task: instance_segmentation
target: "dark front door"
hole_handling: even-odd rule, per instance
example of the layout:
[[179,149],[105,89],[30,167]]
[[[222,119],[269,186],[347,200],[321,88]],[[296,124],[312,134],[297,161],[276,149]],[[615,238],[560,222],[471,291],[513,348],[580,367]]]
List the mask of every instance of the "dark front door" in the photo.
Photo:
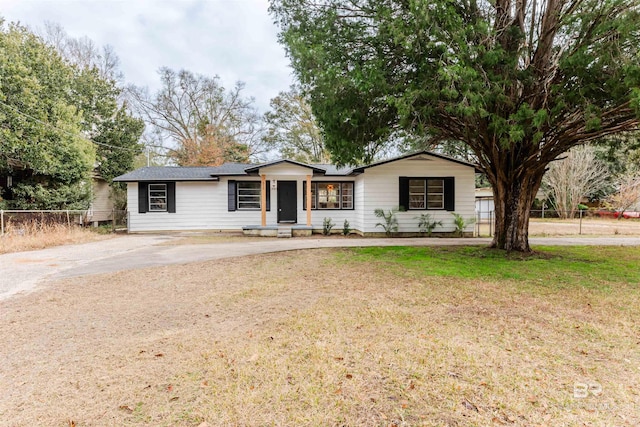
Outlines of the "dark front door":
[[278,181],[277,186],[278,222],[296,223],[297,219],[297,214],[296,181]]

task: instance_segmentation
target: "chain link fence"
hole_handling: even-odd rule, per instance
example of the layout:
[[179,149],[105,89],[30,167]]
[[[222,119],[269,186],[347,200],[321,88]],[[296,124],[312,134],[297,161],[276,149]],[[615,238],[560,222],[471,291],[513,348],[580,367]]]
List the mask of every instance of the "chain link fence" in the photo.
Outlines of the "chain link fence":
[[109,228],[114,232],[122,229],[126,230],[127,226],[127,211],[121,210],[102,211],[88,210],[0,210],[0,235],[13,234],[37,233],[55,227],[88,227],[88,226]]
[[[530,210],[530,219],[529,234],[538,236],[553,235],[640,235],[640,220],[634,212],[627,212],[623,214],[606,210],[590,209],[570,211],[559,211],[551,209]],[[495,231],[495,211],[476,211],[476,235],[483,237],[487,236],[492,237]]]

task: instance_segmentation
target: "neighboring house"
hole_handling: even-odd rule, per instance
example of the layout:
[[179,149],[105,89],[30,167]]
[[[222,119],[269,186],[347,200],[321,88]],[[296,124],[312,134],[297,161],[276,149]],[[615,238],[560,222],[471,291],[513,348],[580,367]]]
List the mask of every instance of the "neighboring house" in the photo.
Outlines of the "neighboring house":
[[108,182],[100,176],[94,173],[92,180],[92,186],[91,203],[87,215],[87,222],[96,226],[102,223],[110,221],[113,219],[114,204],[111,195],[111,188]]
[[[288,160],[282,160],[259,164],[226,163],[218,167],[145,167],[118,177],[114,181],[127,183],[128,205],[128,227],[131,232],[183,230],[244,230],[246,234],[276,235],[279,226],[292,226],[294,235],[321,231],[324,218],[330,218],[336,225],[335,230],[341,229],[346,219],[355,232],[366,235],[383,233],[383,229],[375,225],[383,220],[374,216],[374,209],[381,208],[386,210],[399,207],[404,212],[398,212],[399,233],[418,233],[419,214],[430,213],[433,220],[442,221],[443,226],[433,231],[447,233],[455,230],[451,211],[468,218],[474,217],[474,199],[475,165],[430,152],[419,152],[356,168],[337,168],[332,165],[310,165]],[[472,235],[474,228],[471,224],[465,232]]]
[[[475,208],[477,221],[486,222],[495,219],[495,207],[492,187],[475,188]],[[536,194],[536,199],[541,200],[545,200],[546,196],[540,188]]]
[[495,209],[494,203],[493,192],[491,187],[486,187],[482,188],[475,188],[475,209],[478,221],[483,222],[487,221],[493,218]]

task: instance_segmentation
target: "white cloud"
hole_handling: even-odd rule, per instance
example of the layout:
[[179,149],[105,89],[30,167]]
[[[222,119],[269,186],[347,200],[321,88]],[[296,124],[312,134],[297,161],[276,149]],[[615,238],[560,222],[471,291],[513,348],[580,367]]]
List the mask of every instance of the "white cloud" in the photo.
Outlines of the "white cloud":
[[135,0],[126,1],[92,0],[4,0],[0,15],[8,21],[18,21],[33,28],[41,27],[46,20],[58,23],[73,37],[87,36],[100,45],[111,44],[119,55],[126,82],[148,87],[153,91],[159,87],[157,71],[162,66],[178,69],[186,69],[206,75],[219,75],[224,85],[231,88],[238,80],[246,82],[245,95],[254,97],[259,108],[265,112],[271,98],[289,87],[293,79],[284,50],[277,42],[277,29],[267,11],[268,0],[219,0],[179,1]]

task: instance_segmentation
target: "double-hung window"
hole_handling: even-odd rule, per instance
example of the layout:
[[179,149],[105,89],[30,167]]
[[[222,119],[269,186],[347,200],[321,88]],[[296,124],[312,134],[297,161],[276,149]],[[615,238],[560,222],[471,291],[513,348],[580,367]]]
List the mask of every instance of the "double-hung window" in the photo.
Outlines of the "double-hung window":
[[167,183],[160,183],[158,184],[148,184],[148,210],[151,212],[167,212]]
[[[353,182],[311,182],[311,210],[350,210],[354,208],[354,191]],[[303,206],[306,210],[306,192],[305,190]]]
[[138,213],[159,212],[176,213],[176,182],[138,182]]
[[453,177],[436,177],[432,178],[410,177],[400,177],[400,205],[402,209],[411,210],[454,210],[454,184],[455,182]]
[[[228,211],[251,210],[262,210],[262,200],[261,181],[244,181],[228,180]],[[270,211],[270,192],[268,187],[266,193],[265,191],[266,201],[265,211]]]
[[423,179],[410,179],[409,182],[409,205],[408,209],[425,209],[426,199],[426,181]]
[[440,209],[444,209],[444,179],[440,178],[416,178],[414,179],[409,179],[409,210]]
[[444,179],[426,179],[427,193],[426,191],[427,199],[427,209],[444,209]]
[[237,210],[257,210],[261,209],[261,182],[249,182],[237,181]]

